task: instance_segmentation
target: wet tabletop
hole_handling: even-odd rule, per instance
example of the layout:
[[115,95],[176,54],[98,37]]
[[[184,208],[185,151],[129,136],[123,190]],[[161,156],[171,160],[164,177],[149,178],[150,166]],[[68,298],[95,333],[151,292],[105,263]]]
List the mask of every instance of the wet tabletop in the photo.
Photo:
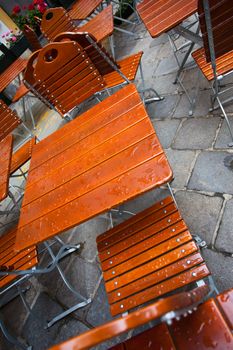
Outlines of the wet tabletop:
[[152,37],[156,37],[166,32],[175,27],[197,11],[197,0],[162,0],[164,1],[158,0],[154,1],[148,0],[143,0],[137,5],[137,9],[141,18],[150,34]]
[[0,143],[0,201],[1,201],[7,197],[8,193],[8,186],[9,182],[10,168],[12,152],[13,140],[13,135],[9,135],[3,139]]
[[109,209],[154,187],[159,186],[172,178],[172,172],[138,93],[134,85],[130,84],[72,121],[33,147],[31,162],[19,223],[15,247],[16,251],[22,250],[67,230]]

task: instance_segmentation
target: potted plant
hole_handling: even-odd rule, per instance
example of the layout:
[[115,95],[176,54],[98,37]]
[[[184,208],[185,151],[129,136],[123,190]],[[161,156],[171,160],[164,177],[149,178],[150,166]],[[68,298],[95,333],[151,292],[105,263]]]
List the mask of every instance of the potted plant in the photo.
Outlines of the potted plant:
[[39,27],[35,18],[36,17],[42,18],[43,13],[46,11],[47,5],[45,1],[41,0],[33,0],[33,2],[27,7],[28,6],[23,6],[22,8],[18,5],[13,8],[11,16],[13,20],[17,25],[20,30],[23,30],[25,24],[29,25],[33,30],[35,30]]

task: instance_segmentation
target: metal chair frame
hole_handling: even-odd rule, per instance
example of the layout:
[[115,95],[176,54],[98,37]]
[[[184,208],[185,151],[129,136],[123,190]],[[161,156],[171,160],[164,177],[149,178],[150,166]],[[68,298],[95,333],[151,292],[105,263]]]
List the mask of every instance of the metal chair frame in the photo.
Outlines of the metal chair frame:
[[[15,280],[0,290],[0,297],[4,296],[3,295],[14,287],[17,287],[17,291],[12,298],[5,303],[0,306],[0,307],[6,304],[14,298],[20,296],[24,306],[28,312],[33,316],[31,317],[37,317],[33,312],[24,295],[24,291],[21,287],[22,283],[30,279],[30,277],[35,276],[39,274],[44,274],[48,273],[52,271],[56,268],[61,278],[68,290],[76,296],[79,300],[79,302],[53,317],[52,319],[47,322],[45,329],[49,328],[63,318],[79,309],[84,307],[91,302],[91,298],[85,298],[77,291],[74,288],[67,279],[63,271],[59,265],[59,262],[65,257],[80,249],[81,245],[79,244],[65,244],[59,237],[55,237],[52,243],[44,242],[45,248],[37,255],[41,255],[42,252],[47,251],[49,255],[51,260],[49,264],[45,267],[34,267],[30,270],[13,270],[1,267],[0,270],[0,276],[11,275],[19,276],[19,278]],[[22,349],[26,350],[30,350],[33,348],[29,345],[25,345],[19,341],[16,337],[9,333],[2,319],[0,317],[0,328],[7,339],[11,343],[17,346]],[[51,248],[53,244],[58,243],[61,247],[56,255]]]

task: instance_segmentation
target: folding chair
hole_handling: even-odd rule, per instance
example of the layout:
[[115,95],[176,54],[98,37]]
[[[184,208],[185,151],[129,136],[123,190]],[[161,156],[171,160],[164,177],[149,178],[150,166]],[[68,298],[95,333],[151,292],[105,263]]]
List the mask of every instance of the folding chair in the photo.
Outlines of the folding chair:
[[[58,35],[54,40],[58,42],[70,40],[75,42],[79,44],[87,54],[100,73],[105,83],[105,90],[109,95],[109,90],[118,86],[122,86],[131,82],[135,80],[138,69],[139,69],[142,81],[142,87],[141,91],[144,103],[149,103],[163,99],[154,89],[150,88],[146,88],[145,85],[141,61],[141,59],[143,52],[139,52],[131,56],[125,58],[119,61],[115,61],[97,41],[96,38],[89,33],[77,32],[79,33],[63,33]],[[145,92],[151,91],[155,97],[145,98]]]
[[[162,1],[158,0],[153,1],[149,0],[142,0],[137,5],[137,10],[148,31],[153,38],[157,37],[164,33],[167,33],[172,50],[178,66],[179,67],[175,78],[174,83],[180,82],[180,76],[193,49],[195,44],[202,46],[202,39],[199,35],[199,26],[197,17],[191,24],[185,24],[183,23],[187,18],[196,13],[197,9],[197,0],[179,0],[175,1],[171,0],[166,0]],[[180,36],[186,39],[184,44],[178,44]],[[181,59],[180,53],[182,53],[186,47],[187,50]],[[197,28],[193,30],[194,25],[197,25]]]
[[109,5],[102,11],[92,19],[85,24],[81,26],[77,26],[74,21],[70,16],[70,13],[66,12],[64,8],[60,7],[56,8],[51,8],[47,9],[42,18],[40,27],[43,34],[48,41],[53,41],[55,37],[59,34],[63,32],[78,32],[76,31],[90,32],[97,40],[99,42],[112,35],[114,29],[113,24],[112,5]]
[[233,147],[233,134],[228,117],[223,105],[232,101],[232,97],[222,102],[222,94],[232,89],[232,87],[222,90],[221,82],[225,76],[232,74],[233,70],[233,34],[231,29],[233,24],[233,3],[229,0],[218,1],[212,0],[200,0],[198,3],[198,11],[202,34],[204,43],[204,47],[192,53],[194,59],[200,70],[205,77],[210,83],[212,88],[213,94],[211,98],[212,106],[212,111],[220,107],[226,121],[230,134],[232,142],[228,143],[230,147]]
[[[155,350],[159,349],[180,350],[195,350],[215,348],[217,350],[231,350],[233,346],[233,337],[232,333],[233,329],[233,289],[224,292],[215,297],[208,300],[201,304],[206,291],[202,286],[191,292],[186,292],[177,294],[161,300],[130,314],[99,326],[58,345],[53,346],[48,350],[87,350],[107,340],[115,337],[130,330],[134,330],[138,326],[145,325],[152,321],[161,319],[162,323],[155,325],[132,337],[112,347],[111,350],[128,350],[139,349],[144,350],[151,349]],[[172,321],[173,318],[175,322],[166,324],[168,320]]]
[[24,76],[24,85],[49,108],[58,112],[62,118],[71,119],[70,112],[75,107],[98,91],[102,90],[105,85],[104,81],[97,69],[88,56],[78,43],[74,42],[63,42],[59,43],[50,43],[40,50],[34,53],[30,56]]
[[[110,305],[110,310],[112,317],[123,313],[122,317],[90,331],[61,345],[60,349],[65,346],[70,349],[86,349],[112,337],[158,318],[170,325],[175,318],[179,319],[182,315],[186,316],[201,302],[217,290],[213,283],[210,273],[200,253],[197,245],[188,230],[172,197],[168,197],[97,237],[97,245],[108,301]],[[126,343],[133,347],[126,347],[122,345],[113,349],[127,349],[142,348],[133,338]],[[223,319],[219,316],[217,325],[227,331],[233,344],[233,338]],[[153,343],[156,339],[157,347],[151,347],[156,349],[165,344],[162,333],[159,338],[156,331],[156,337],[152,337]],[[158,301],[141,309],[128,313],[130,310],[157,299]],[[210,316],[208,314],[201,319],[195,313],[188,318],[199,318],[199,325]],[[211,310],[213,301],[210,306],[205,305],[204,310]],[[229,340],[223,337],[222,344],[226,344]],[[148,340],[146,344],[152,339],[143,337],[138,339]],[[218,309],[209,314],[218,315]],[[169,334],[165,334],[169,345]],[[181,349],[192,349],[188,345]],[[196,326],[193,332],[198,337],[196,331]],[[180,321],[184,328],[185,322]],[[194,341],[194,347],[198,344]],[[53,350],[60,348],[55,346]]]

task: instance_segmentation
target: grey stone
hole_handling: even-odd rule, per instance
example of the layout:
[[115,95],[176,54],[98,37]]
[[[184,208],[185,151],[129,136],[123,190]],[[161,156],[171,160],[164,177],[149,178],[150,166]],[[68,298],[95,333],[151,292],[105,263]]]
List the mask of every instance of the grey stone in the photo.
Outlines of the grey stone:
[[183,123],[177,134],[174,142],[173,143],[172,147],[178,149],[204,149],[209,148],[212,146],[220,120],[219,118],[192,118],[183,122]]
[[147,107],[147,111],[149,115],[152,119],[159,119],[170,118],[173,114],[179,100],[180,96],[178,95],[170,95],[166,97],[165,98],[164,100],[148,104]]
[[[217,149],[229,149],[229,143],[232,142],[231,136],[226,122],[225,119],[223,121],[217,137],[214,147]],[[232,132],[233,130],[233,117],[229,116],[228,116],[231,127]]]
[[232,288],[233,282],[233,271],[232,258],[216,252],[209,249],[203,249],[201,252],[203,256],[212,275],[214,281],[220,293],[228,289]]
[[[182,77],[182,82],[184,85],[186,89],[191,90],[195,89],[197,84],[199,89],[198,93],[199,97],[201,95],[203,91],[200,90],[208,90],[206,93],[208,97],[207,101],[206,99],[206,104],[209,100],[210,102],[210,85],[206,78],[204,76],[197,67],[193,67],[195,68],[189,69],[184,71]],[[179,85],[181,91],[182,91],[182,87]]]
[[172,183],[172,186],[176,188],[184,188],[187,184],[192,168],[192,166],[195,156],[195,152],[193,151],[184,151],[168,149],[166,152],[169,162],[173,171],[174,177],[174,179]]
[[[96,264],[90,263],[86,261],[82,258],[73,256],[71,261],[67,267],[65,271],[65,275],[68,276],[68,280],[72,287],[85,298],[92,297],[96,287],[101,275],[100,269],[98,268]],[[71,306],[79,301],[78,297],[68,290],[66,286],[62,284],[57,291],[56,296],[63,303],[68,306]]]
[[224,193],[233,194],[233,177],[231,161],[229,161],[229,158],[232,159],[230,154],[226,152],[211,152],[209,151],[200,153],[198,157],[190,180],[187,188],[193,189],[212,192],[217,192]]
[[[200,117],[206,116],[209,114],[210,102],[210,95],[208,90],[206,91],[199,91],[197,98],[196,106],[195,107],[193,112],[193,116],[196,117],[202,116]],[[173,116],[176,118],[190,117],[189,112],[191,110],[191,106],[189,101],[186,95],[184,94],[183,94],[177,107]],[[195,94],[194,92],[190,92],[191,98],[194,98]]]
[[166,120],[159,121],[153,120],[153,122],[152,122],[155,129],[157,135],[162,145],[165,149],[170,147],[175,135],[180,123],[180,121],[179,120],[171,119],[164,119]]
[[151,49],[157,46],[165,43],[168,42],[168,38],[167,34],[163,34],[161,35],[157,38],[153,39],[153,40],[150,45],[150,47]]
[[215,246],[216,248],[233,254],[233,203],[233,199],[232,199],[228,201],[227,202],[224,211],[217,237]]
[[47,325],[47,321],[50,320],[59,313],[63,311],[63,310],[57,303],[52,300],[43,292],[38,298],[33,308],[33,311],[36,316],[34,318],[31,314],[28,318],[23,328],[22,335],[25,339],[27,339],[29,344],[32,345],[34,350],[43,350],[48,348],[54,345],[54,339],[57,333],[60,326],[65,322],[64,320],[59,323],[54,324],[53,327],[46,330],[43,328]]
[[104,282],[102,281],[99,286],[98,290],[90,307],[87,313],[86,319],[90,324],[95,325],[95,326],[106,322],[112,319],[112,317],[110,311],[110,307],[108,303],[107,294],[106,294]]
[[193,192],[182,191],[178,191],[175,195],[179,208],[186,223],[192,234],[197,234],[209,244],[211,243],[212,239],[216,226],[219,214],[223,203],[223,199],[219,197],[213,197]]
[[154,75],[153,77],[150,77],[148,83],[146,80],[146,83],[149,87],[149,85],[159,92],[160,95],[166,96],[172,94],[177,94],[179,93],[178,89],[178,85],[173,83],[175,78],[175,74],[173,73],[169,74],[165,75],[167,76],[158,76]]
[[164,75],[175,72],[179,69],[178,68],[177,63],[174,57],[171,52],[171,56],[165,58],[161,60],[155,72],[156,75]]
[[54,344],[58,344],[67,340],[71,338],[72,337],[79,335],[89,330],[89,328],[82,322],[77,321],[79,320],[73,320],[68,318],[66,322],[59,328],[58,334],[55,339],[54,342]]

